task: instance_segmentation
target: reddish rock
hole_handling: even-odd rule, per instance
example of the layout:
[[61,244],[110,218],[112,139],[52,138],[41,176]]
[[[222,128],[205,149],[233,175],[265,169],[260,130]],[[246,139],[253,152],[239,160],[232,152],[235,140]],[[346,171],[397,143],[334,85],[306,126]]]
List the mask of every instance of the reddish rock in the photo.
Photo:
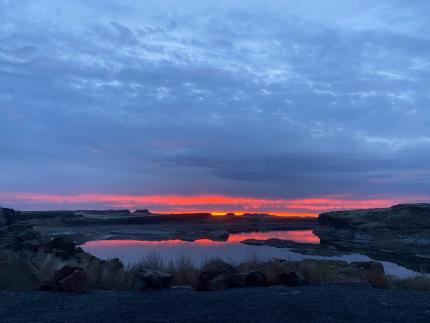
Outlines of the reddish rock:
[[82,269],[77,267],[66,266],[56,271],[52,280],[44,284],[41,288],[43,290],[50,290],[62,292],[73,292],[82,293],[87,291],[87,278]]
[[206,264],[202,269],[200,273],[196,290],[203,291],[209,291],[220,290],[224,289],[228,287],[233,277],[238,271],[232,266],[220,260],[214,260]]

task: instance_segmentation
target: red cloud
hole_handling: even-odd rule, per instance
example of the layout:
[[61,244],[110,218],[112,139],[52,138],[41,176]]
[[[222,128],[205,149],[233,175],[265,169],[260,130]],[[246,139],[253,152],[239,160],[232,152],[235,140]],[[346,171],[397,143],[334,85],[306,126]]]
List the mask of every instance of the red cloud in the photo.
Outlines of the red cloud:
[[11,204],[36,203],[52,204],[62,206],[66,205],[71,206],[78,204],[99,204],[105,207],[116,207],[133,208],[146,207],[164,211],[179,212],[190,212],[199,210],[214,211],[224,211],[267,212],[282,215],[314,215],[323,211],[341,209],[387,207],[400,202],[425,200],[425,198],[399,199],[352,199],[347,196],[334,196],[311,198],[287,199],[279,199],[244,197],[240,197],[221,195],[195,195],[191,196],[171,195],[127,195],[105,194],[71,194],[67,195],[57,194],[22,193],[14,193],[0,192],[0,199]]

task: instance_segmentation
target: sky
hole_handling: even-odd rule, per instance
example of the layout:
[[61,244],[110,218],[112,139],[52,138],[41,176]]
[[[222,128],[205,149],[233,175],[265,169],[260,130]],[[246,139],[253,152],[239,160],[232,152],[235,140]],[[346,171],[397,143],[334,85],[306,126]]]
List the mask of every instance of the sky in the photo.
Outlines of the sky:
[[155,1],[107,0],[0,0],[0,205],[25,210],[95,208],[147,208],[157,211],[232,211],[312,214],[337,209],[388,206],[399,202],[430,202],[430,39],[429,0],[367,0],[245,1],[161,0]]

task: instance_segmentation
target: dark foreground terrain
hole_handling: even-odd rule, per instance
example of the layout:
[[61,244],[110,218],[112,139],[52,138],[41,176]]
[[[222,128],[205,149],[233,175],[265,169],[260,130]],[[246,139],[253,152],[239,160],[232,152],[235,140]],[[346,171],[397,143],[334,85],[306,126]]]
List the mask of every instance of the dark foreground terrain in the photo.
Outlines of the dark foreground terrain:
[[44,292],[22,292],[18,293],[0,292],[0,322],[178,322],[334,322],[430,322],[430,294],[410,291],[381,290],[359,284],[354,285],[325,285],[294,288],[266,288],[232,289],[220,292],[195,292],[183,289],[176,289],[160,291],[150,291],[141,293],[123,292],[109,292],[93,291],[87,294],[75,294]]

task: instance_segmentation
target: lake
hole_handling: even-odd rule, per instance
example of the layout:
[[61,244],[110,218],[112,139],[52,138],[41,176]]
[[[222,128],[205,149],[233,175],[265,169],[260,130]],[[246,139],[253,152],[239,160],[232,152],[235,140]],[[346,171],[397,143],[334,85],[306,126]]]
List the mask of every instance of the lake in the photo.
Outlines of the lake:
[[[273,238],[289,240],[306,243],[319,243],[319,238],[313,234],[312,230],[304,230],[302,231],[286,231],[254,232],[230,234],[229,239],[224,242],[220,242],[204,239],[188,242],[177,240],[153,241],[129,240],[105,240],[91,241],[87,242],[81,246],[84,250],[102,259],[106,259],[119,258],[125,265],[131,265],[140,261],[149,254],[154,253],[161,255],[165,261],[173,261],[182,256],[189,257],[198,266],[208,259],[215,258],[220,258],[232,264],[238,264],[255,258],[262,261],[270,260],[274,257],[285,259],[292,261],[299,261],[305,259],[322,259],[341,260],[349,262],[358,261],[368,261],[372,259],[365,255],[357,254],[352,254],[332,257],[314,256],[304,255],[293,252],[285,248],[277,248],[265,246],[255,246],[242,244],[241,241],[248,239],[258,239],[263,240]],[[383,263],[386,273],[404,278],[418,275],[413,271],[393,263],[380,261]]]

